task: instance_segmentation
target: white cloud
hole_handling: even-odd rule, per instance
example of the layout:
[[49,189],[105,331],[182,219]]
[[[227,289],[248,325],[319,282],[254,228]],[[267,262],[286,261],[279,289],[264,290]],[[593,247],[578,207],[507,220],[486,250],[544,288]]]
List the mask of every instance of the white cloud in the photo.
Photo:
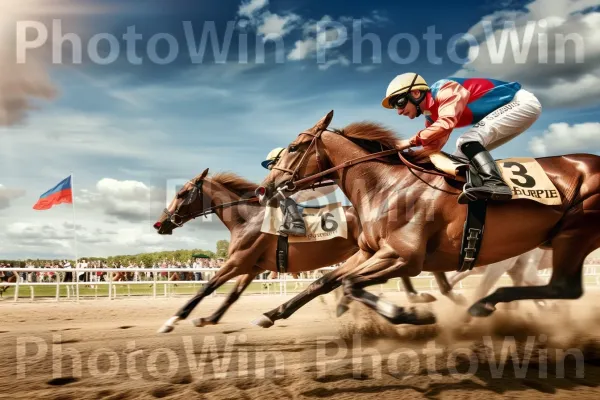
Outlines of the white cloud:
[[[318,24],[326,24],[334,22],[331,17],[325,14],[319,21],[313,20],[305,22],[303,26],[303,38],[295,42],[294,48],[288,55],[289,60],[297,61],[316,57],[317,53],[318,47],[325,48],[339,37],[340,33],[336,27],[324,25],[328,27],[323,31],[317,31]],[[332,49],[329,53],[330,53],[334,60],[340,56],[340,53]],[[320,64],[319,68],[323,69]]]
[[581,152],[590,153],[600,153],[600,123],[596,122],[589,123],[585,123],[570,125],[566,123],[559,123],[551,124],[541,137],[535,137],[529,143],[529,149],[537,157],[561,154]]
[[24,196],[26,191],[22,189],[14,189],[8,188],[1,184],[0,185],[0,210],[6,209],[10,207],[11,201]]
[[[519,81],[543,99],[542,104],[556,106],[577,104],[581,98],[569,94],[557,96],[564,88],[569,88],[569,92],[581,91],[581,82],[589,83],[593,78],[600,75],[600,32],[597,28],[600,24],[600,11],[590,11],[590,7],[599,6],[600,0],[552,0],[554,1],[536,0],[526,6],[526,11],[503,10],[484,17],[481,21],[469,29],[469,33],[478,38],[479,46],[471,46],[469,53],[469,62],[456,74],[460,76],[490,76],[498,79]],[[600,92],[592,89],[591,96],[587,91],[585,95],[587,103],[600,101]]]
[[121,181],[109,178],[103,178],[96,185],[96,191],[91,191],[83,189],[80,194],[76,199],[77,205],[89,210],[92,209],[103,212],[107,216],[115,217],[119,220],[123,220],[133,222],[144,222],[156,217],[153,213],[161,206],[156,203],[165,204],[164,191],[159,189],[150,187],[142,182],[130,180]]
[[269,0],[250,0],[242,3],[239,8],[238,13],[239,16],[244,17],[252,18],[255,14],[267,7],[269,3]]
[[296,25],[301,19],[298,15],[294,14],[280,15],[268,12],[263,15],[262,20],[257,29],[258,34],[265,36],[265,40],[282,37],[291,32],[296,26]]
[[287,58],[290,60],[302,60],[308,58],[312,55],[316,53],[316,39],[309,38],[307,39],[299,40],[295,42],[294,49],[288,54]]

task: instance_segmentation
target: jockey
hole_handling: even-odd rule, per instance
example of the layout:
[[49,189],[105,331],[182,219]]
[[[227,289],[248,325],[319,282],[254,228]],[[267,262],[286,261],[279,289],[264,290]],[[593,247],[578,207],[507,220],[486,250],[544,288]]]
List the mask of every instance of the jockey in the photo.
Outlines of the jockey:
[[[301,213],[299,212],[297,202],[290,197],[286,197],[284,201],[281,204],[281,208],[284,215],[284,221],[282,225],[279,229],[279,232],[289,235],[296,236],[306,236],[306,227]],[[270,170],[274,164],[276,164],[279,159],[280,155],[284,150],[284,148],[275,148],[268,154],[266,159],[260,164],[265,168]]]
[[518,82],[505,82],[491,79],[450,77],[440,80],[429,86],[421,76],[415,73],[405,73],[395,77],[389,85],[381,106],[390,109],[396,109],[398,114],[412,119],[423,114],[426,119],[426,127],[409,140],[401,140],[396,144],[399,149],[422,146],[423,150],[419,152],[422,157],[441,150],[454,128],[472,125],[469,130],[458,138],[455,155],[467,158],[482,178],[483,185],[477,188],[467,184],[457,201],[462,204],[475,199],[510,200],[512,196],[512,192],[504,180],[494,160],[488,152],[522,133],[534,123],[541,113],[541,104],[533,94],[523,89]]
[[[291,196],[285,198],[280,207],[284,215],[284,222],[277,232],[293,236],[306,236],[306,226],[301,212],[298,208],[298,203],[301,203],[323,197],[335,191],[337,187],[332,185],[310,190],[303,190]],[[268,154],[266,159],[260,164],[265,168],[270,170],[277,162],[285,148],[275,148]]]

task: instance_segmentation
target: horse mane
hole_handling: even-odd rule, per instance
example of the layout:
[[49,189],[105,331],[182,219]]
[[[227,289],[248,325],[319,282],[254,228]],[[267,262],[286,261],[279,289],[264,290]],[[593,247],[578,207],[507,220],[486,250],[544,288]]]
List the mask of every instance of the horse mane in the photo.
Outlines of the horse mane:
[[[353,123],[341,129],[331,129],[331,131],[347,138],[365,150],[371,153],[379,152],[394,148],[397,141],[401,139],[394,131],[379,124],[372,122],[361,122]],[[397,156],[387,156],[388,162],[397,163],[399,160]]]
[[350,124],[342,129],[333,130],[345,137],[359,141],[364,141],[377,142],[382,145],[389,148],[393,148],[396,142],[401,138],[392,130],[380,124],[372,122],[365,121]]
[[255,183],[249,181],[231,172],[222,172],[212,176],[212,180],[224,186],[224,187],[240,196],[244,196],[255,192],[259,185]]

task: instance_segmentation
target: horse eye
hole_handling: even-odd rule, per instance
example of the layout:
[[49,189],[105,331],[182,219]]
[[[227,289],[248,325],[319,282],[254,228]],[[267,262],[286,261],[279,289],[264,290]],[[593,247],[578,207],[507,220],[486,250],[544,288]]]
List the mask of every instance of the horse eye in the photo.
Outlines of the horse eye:
[[291,153],[296,152],[297,150],[297,146],[293,145],[291,145],[290,147],[289,145],[288,152]]
[[178,193],[177,198],[180,199],[184,198],[187,194],[187,191],[183,192]]

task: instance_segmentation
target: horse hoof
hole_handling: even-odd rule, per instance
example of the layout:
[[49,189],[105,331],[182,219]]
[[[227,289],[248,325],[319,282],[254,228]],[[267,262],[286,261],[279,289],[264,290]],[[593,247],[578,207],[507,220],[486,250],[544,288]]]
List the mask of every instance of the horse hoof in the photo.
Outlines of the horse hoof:
[[274,325],[274,322],[268,317],[264,315],[261,315],[260,317],[251,322],[254,325],[264,328],[268,328]]
[[175,316],[173,316],[163,324],[163,325],[158,331],[158,333],[168,333],[174,330],[175,326],[175,325],[180,319],[179,317]]
[[488,303],[475,303],[474,305],[470,307],[468,311],[471,316],[478,317],[486,317],[492,314],[496,309],[492,304]]
[[216,325],[216,323],[214,323],[205,319],[206,318],[198,318],[191,321],[192,324],[197,327],[202,327]]
[[408,297],[409,302],[412,304],[416,304],[429,303],[437,301],[436,297],[428,293],[422,293],[418,294],[410,294]]
[[158,333],[169,333],[173,331],[175,326],[171,325],[164,324],[157,332]]
[[468,303],[466,297],[461,294],[450,292],[448,295],[451,301],[458,305],[463,306],[464,306]]

